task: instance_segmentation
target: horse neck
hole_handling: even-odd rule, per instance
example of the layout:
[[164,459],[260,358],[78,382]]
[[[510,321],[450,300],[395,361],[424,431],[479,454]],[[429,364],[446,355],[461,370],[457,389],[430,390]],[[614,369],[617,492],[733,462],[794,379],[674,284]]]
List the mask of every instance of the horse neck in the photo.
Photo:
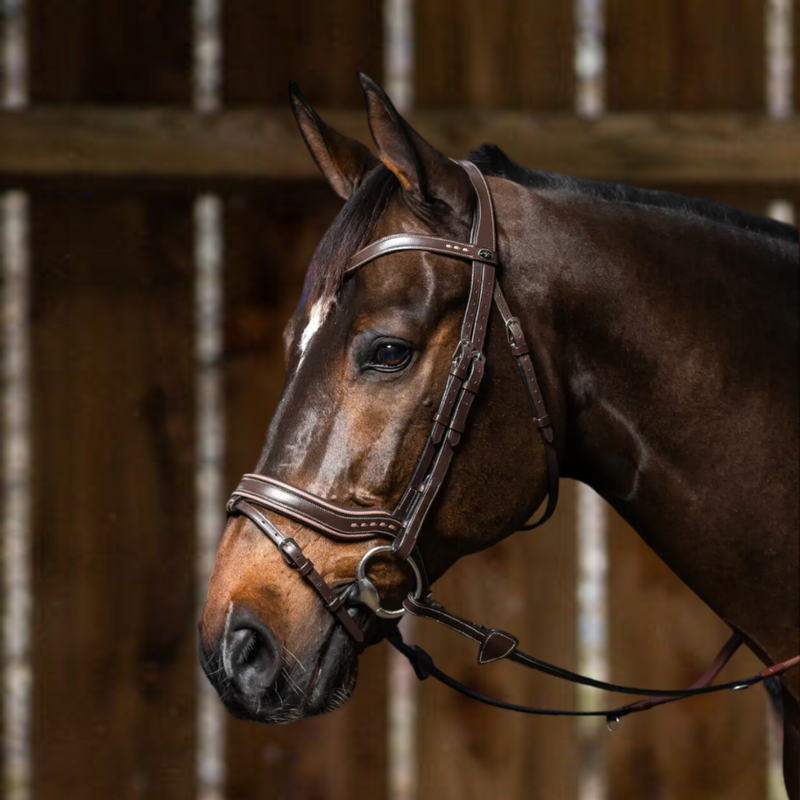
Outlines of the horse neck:
[[[507,275],[522,302],[549,393],[562,417],[563,473],[595,488],[698,595],[723,617],[747,630],[755,630],[766,611],[753,599],[761,586],[783,587],[782,604],[796,594],[798,449],[797,398],[797,249],[709,221],[657,210],[570,197],[536,196],[519,208],[528,215],[527,239],[514,248],[512,223],[509,238],[514,264]],[[775,610],[788,626],[797,626],[797,611]]]

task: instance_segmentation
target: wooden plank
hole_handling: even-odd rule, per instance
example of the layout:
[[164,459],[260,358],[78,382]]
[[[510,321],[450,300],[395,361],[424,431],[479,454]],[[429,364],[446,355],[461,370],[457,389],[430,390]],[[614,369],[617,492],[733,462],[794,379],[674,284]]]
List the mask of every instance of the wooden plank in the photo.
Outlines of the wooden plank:
[[[32,510],[34,617],[33,634],[33,798],[39,800],[63,797],[186,800],[195,796],[195,720],[196,626],[194,577],[193,384],[193,280],[190,199],[182,196],[143,200],[136,196],[47,198],[31,196],[32,392],[34,505]],[[189,4],[90,0],[61,5],[35,0],[29,3],[30,81],[32,102],[171,103],[188,99]]]
[[[766,694],[761,689],[744,692],[714,694],[669,705],[623,720],[618,732],[607,739],[609,797],[654,797],[685,800],[718,798],[764,800],[766,781]],[[627,524],[609,508],[609,547],[611,556],[608,580],[611,680],[625,684],[677,688],[691,685],[704,672],[730,634],[730,629],[678,579]],[[764,666],[744,647],[726,667],[724,681],[752,675]],[[612,707],[631,700],[618,694],[603,704]]]
[[[645,4],[632,0],[608,0],[608,99],[610,111],[761,113],[764,108],[764,5],[762,0],[658,0]],[[607,741],[609,796],[658,796],[664,800],[714,800],[756,800],[764,797],[766,776],[765,707],[763,691],[713,696],[671,705],[625,721],[620,732]],[[609,641],[610,672],[614,681],[636,685],[680,686],[692,683],[705,669],[729,634],[727,627],[694,595],[610,509]],[[700,179],[679,178],[674,187],[680,192],[703,195],[763,213],[764,188],[730,180],[724,186]],[[760,667],[750,652],[739,654],[727,674],[751,674]]]
[[[6,234],[7,220],[4,195],[0,192],[0,527],[3,537],[7,536],[6,530],[8,511],[8,496],[9,492],[6,468],[6,437],[8,429],[8,417],[7,394],[8,388],[6,363],[7,354],[8,298]],[[9,38],[13,29],[10,11],[4,7],[0,12],[0,48],[6,49]],[[3,57],[0,61],[0,106],[4,105],[8,96],[8,90],[10,79],[8,59]],[[0,741],[5,742],[5,731],[7,694],[5,690],[0,698]],[[7,599],[5,588],[0,593],[0,613],[5,621]],[[5,746],[0,757],[0,772],[3,776],[3,787],[6,785]],[[0,555],[0,568],[4,584],[6,571],[5,560],[5,543],[3,543],[3,551]],[[4,668],[8,654],[3,660]]]
[[[326,185],[278,184],[258,195],[231,198],[225,206],[226,262],[226,288],[225,371],[228,442],[226,455],[229,487],[234,488],[244,470],[252,468],[260,453],[263,437],[280,396],[284,373],[281,332],[299,299],[306,267],[316,245],[341,203]],[[385,716],[379,705],[384,702],[385,651],[374,647],[363,656],[357,692],[346,708],[330,716],[306,721],[286,728],[257,726],[232,719],[228,720],[228,799],[260,798],[266,784],[275,797],[343,797],[358,786],[380,798],[385,781]],[[275,247],[276,231],[283,231],[284,240],[295,243],[290,250]]]
[[[342,203],[322,181],[288,111],[287,80],[296,79],[313,104],[358,109],[359,122],[366,125],[362,93],[355,74],[360,69],[381,80],[381,4],[375,0],[317,0],[291,5],[239,0],[223,5],[223,50],[226,54],[223,99],[226,106],[258,103],[270,106],[268,114],[280,119],[281,142],[264,140],[265,126],[254,127],[258,156],[293,162],[311,183],[276,183],[274,170],[258,193],[234,194],[225,201],[226,397],[228,442],[227,457],[229,486],[233,488],[243,472],[253,468],[283,384],[282,328],[298,302],[305,269],[318,242]],[[289,726],[258,726],[229,718],[227,730],[227,800],[262,800],[266,786],[270,797],[341,800],[353,797],[384,798],[387,791],[387,678],[386,645],[369,649],[360,659],[358,684],[353,698],[340,711]],[[227,144],[230,153],[240,146]]]
[[469,108],[475,111],[497,110],[570,111],[573,106],[574,76],[573,3],[554,3],[547,0],[498,0],[490,4],[472,0],[440,0],[435,3],[417,3],[415,9],[416,105],[422,108]]
[[[415,112],[410,123],[446,155],[462,157],[485,142],[495,142],[520,163],[548,169],[551,165],[540,149],[528,149],[534,128],[543,133],[552,121],[572,127],[576,121],[569,117],[543,117],[543,112],[571,111],[573,104],[573,3],[550,3],[537,0],[500,0],[491,4],[474,1],[445,0],[415,4]],[[497,797],[528,798],[534,785],[538,796],[570,798],[576,796],[577,727],[571,719],[554,720],[511,714],[469,700],[429,680],[418,686],[417,728],[420,800]],[[484,553],[460,561],[437,583],[435,595],[458,615],[515,632],[525,644],[557,663],[575,667],[575,552],[574,505],[569,492],[546,530],[517,535]],[[519,703],[568,707],[574,702],[574,689],[505,664],[479,668],[473,647],[444,630],[420,621],[415,627],[415,639],[434,654],[438,664],[450,674],[488,694]],[[426,114],[441,124],[425,125]],[[547,607],[546,616],[531,611]],[[451,126],[460,116],[465,125]]]
[[794,85],[794,101],[793,106],[795,113],[800,112],[800,4],[795,0],[792,7],[794,27],[793,28],[793,63]]
[[609,109],[620,111],[640,111],[646,109],[662,111],[754,111],[763,108],[765,74],[764,23],[764,0],[649,0],[645,3],[634,0],[607,0],[607,100]]
[[[419,800],[437,799],[529,798],[533,796],[545,798],[576,798],[578,739],[575,719],[526,716],[488,707],[429,680],[417,688],[420,786]],[[488,551],[467,558],[456,564],[435,586],[435,597],[451,610],[465,618],[510,631],[519,636],[521,649],[567,668],[576,667],[576,483],[563,480],[557,512],[542,530],[516,534]],[[575,686],[507,663],[487,666],[477,665],[475,644],[422,620],[415,627],[414,639],[433,655],[438,666],[452,676],[486,694],[515,703],[556,708],[575,708]]]
[[[22,112],[0,112],[0,186],[64,186],[69,189],[126,182],[138,188],[226,189],[285,179],[317,179],[319,173],[297,132],[293,118],[285,108],[265,110],[231,110],[210,116],[170,109],[38,108]],[[653,182],[668,185],[685,182],[748,184],[771,182],[778,186],[800,181],[800,117],[772,121],[757,114],[610,114],[597,120],[579,119],[570,115],[429,110],[408,115],[410,123],[437,148],[454,157],[462,157],[484,142],[495,142],[520,164],[560,173],[636,183]],[[336,128],[367,143],[371,141],[364,111],[322,109],[321,113]]]
[[288,106],[288,80],[295,80],[312,104],[324,103],[332,107],[364,109],[364,98],[356,73],[360,70],[379,82],[382,74],[382,1],[378,0],[306,0],[293,4],[266,3],[261,0],[238,0],[222,4],[222,21],[227,47],[223,47],[223,94],[226,105],[256,105],[285,110]]

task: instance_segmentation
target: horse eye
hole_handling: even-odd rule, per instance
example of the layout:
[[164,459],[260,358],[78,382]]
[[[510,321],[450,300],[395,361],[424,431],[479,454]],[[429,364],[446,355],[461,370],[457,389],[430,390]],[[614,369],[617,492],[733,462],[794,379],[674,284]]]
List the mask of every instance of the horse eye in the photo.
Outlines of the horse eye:
[[381,344],[375,349],[372,360],[371,366],[387,370],[394,370],[399,369],[406,365],[411,356],[411,349],[399,344],[390,343]]

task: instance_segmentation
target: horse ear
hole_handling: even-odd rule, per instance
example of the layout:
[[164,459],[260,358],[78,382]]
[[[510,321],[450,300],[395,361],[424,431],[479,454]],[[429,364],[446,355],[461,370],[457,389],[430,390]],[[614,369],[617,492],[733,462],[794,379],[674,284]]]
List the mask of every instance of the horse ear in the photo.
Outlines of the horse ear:
[[449,158],[434,148],[405,121],[381,87],[363,73],[359,73],[358,77],[366,98],[370,129],[381,161],[395,174],[404,190],[423,203],[436,199],[443,201],[459,212],[468,206],[472,196],[469,180],[464,170]]
[[358,141],[341,134],[326,123],[314,110],[303,95],[295,82],[289,81],[290,98],[294,115],[303,138],[315,162],[336,193],[345,200],[349,199],[368,172],[374,168],[379,162],[370,150]]

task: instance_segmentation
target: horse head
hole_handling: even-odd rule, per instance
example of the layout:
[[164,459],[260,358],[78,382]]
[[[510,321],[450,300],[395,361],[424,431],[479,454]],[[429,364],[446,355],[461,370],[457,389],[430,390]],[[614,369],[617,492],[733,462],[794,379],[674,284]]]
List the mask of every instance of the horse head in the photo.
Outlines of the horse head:
[[[490,316],[478,348],[464,334],[465,309],[476,294],[476,264],[430,249],[398,249],[352,269],[352,256],[371,243],[396,234],[439,238],[440,242],[469,242],[476,211],[476,193],[466,169],[432,147],[405,121],[379,86],[362,74],[370,127],[379,159],[364,145],[335,131],[320,118],[293,84],[290,97],[299,128],[314,160],[344,204],[319,245],[309,267],[300,304],[284,331],[286,383],[254,474],[242,484],[216,558],[201,622],[201,663],[232,714],[265,722],[285,722],[334,709],[347,699],[355,686],[358,652],[393,631],[404,598],[443,574],[459,557],[487,548],[519,527],[542,500],[549,486],[542,446],[514,360],[508,356],[510,328],[499,315]],[[438,413],[440,442],[446,436],[459,445],[419,531],[410,558],[397,558],[392,550],[394,523],[404,521],[397,509],[413,501],[412,477],[421,485],[420,458],[433,439],[432,420]],[[480,394],[461,392],[472,407],[468,433],[442,411],[443,391],[459,377],[458,387],[474,381],[477,368],[483,378]],[[386,614],[378,617],[351,588],[360,565]],[[520,213],[495,192],[501,224],[513,223]],[[256,507],[260,491],[271,493],[269,504]],[[310,502],[316,510],[314,520],[302,515]],[[483,247],[481,259],[495,254]]]

